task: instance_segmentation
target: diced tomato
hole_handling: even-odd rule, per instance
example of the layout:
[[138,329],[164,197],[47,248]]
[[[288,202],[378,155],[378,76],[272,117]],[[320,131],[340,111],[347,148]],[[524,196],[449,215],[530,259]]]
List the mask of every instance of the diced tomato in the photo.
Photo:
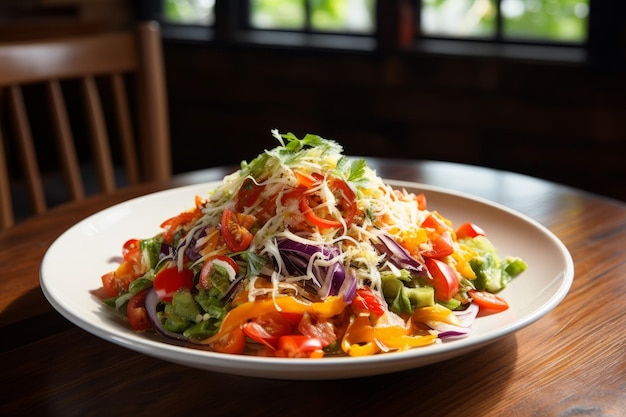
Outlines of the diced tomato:
[[188,269],[184,269],[180,270],[176,267],[169,267],[158,272],[155,277],[153,282],[153,286],[158,296],[162,301],[171,302],[175,292],[181,289],[186,289],[191,290],[193,286],[194,275],[192,271]]
[[373,314],[378,317],[382,316],[387,310],[386,302],[381,299],[370,287],[363,287],[356,290],[356,294],[352,302],[352,306],[358,310],[356,311],[366,311]]
[[119,280],[116,276],[115,271],[111,271],[101,276],[101,280],[103,288],[104,294],[104,298],[115,297],[119,295],[121,289],[127,290],[129,286],[133,279],[127,280]]
[[503,311],[508,309],[509,307],[508,303],[502,298],[495,294],[485,291],[473,290],[469,290],[468,294],[472,299],[474,303],[478,305],[481,313],[486,314],[494,313]]
[[297,328],[300,333],[311,338],[319,340],[324,348],[334,342],[337,338],[333,323],[328,319],[317,318],[305,312]]
[[319,357],[323,356],[323,347],[322,342],[318,339],[302,335],[287,335],[281,337],[278,342],[278,349],[275,356],[279,356],[283,355],[289,357]]
[[265,187],[256,183],[253,178],[249,177],[244,180],[244,181],[238,192],[236,205],[235,207],[238,212],[242,212],[245,207],[250,207],[257,201]]
[[245,335],[243,331],[240,327],[234,327],[228,332],[224,334],[218,339],[214,340],[210,343],[210,347],[217,352],[222,353],[237,354],[241,354],[244,350],[246,341],[245,340]]
[[293,328],[297,328],[303,317],[303,314],[299,313],[286,312],[282,311],[281,310],[281,315],[290,323]]
[[421,252],[422,256],[427,257],[440,259],[450,255],[454,252],[453,241],[451,236],[449,232],[445,232],[431,238],[432,249],[425,251]]
[[196,195],[195,198],[195,203],[196,209],[200,210],[206,206],[207,202],[207,200],[206,199],[201,197],[198,195]]
[[420,227],[426,228],[432,248],[421,252],[422,257],[435,258],[439,259],[451,255],[454,251],[452,236],[448,227],[441,219],[434,214],[430,214],[424,221]]
[[123,292],[127,292],[130,284],[139,276],[140,276],[143,271],[140,267],[133,262],[123,261],[115,271],[108,272],[101,277],[104,291],[108,297],[115,297],[119,295]]
[[446,229],[446,225],[435,214],[431,213],[424,220],[421,225],[421,227],[426,228],[432,229],[436,232],[440,233]]
[[144,290],[132,296],[127,305],[126,311],[129,322],[134,329],[140,331],[146,330],[152,328],[152,324],[148,318],[145,306],[145,301],[147,290]]
[[435,291],[435,299],[442,301],[448,301],[453,297],[454,297],[459,290],[459,283],[458,278],[453,268],[443,261],[432,258],[425,259],[425,264],[432,278],[432,285]]
[[236,213],[231,210],[226,208],[223,213],[221,220],[221,232],[228,249],[233,252],[238,252],[246,250],[250,245],[254,236],[249,229],[257,219],[254,216]]
[[299,187],[298,188],[294,188],[284,193],[281,198],[281,203],[284,205],[299,205],[303,194],[306,189]]
[[426,210],[427,208],[427,201],[426,197],[424,193],[419,193],[421,194],[416,195],[415,199],[416,199],[418,205],[418,209],[421,210]]
[[293,330],[291,323],[279,312],[271,312],[259,316],[243,325],[242,329],[245,335],[257,342],[269,347],[273,349],[277,348],[280,337],[291,334]]
[[485,232],[482,228],[475,224],[470,222],[466,222],[457,228],[456,233],[458,239],[469,238],[474,238],[478,236],[485,236]]
[[123,292],[127,292],[130,284],[145,272],[145,268],[142,264],[142,260],[140,246],[140,240],[136,239],[129,239],[122,245],[122,255],[124,260],[115,271],[104,274],[101,278],[104,294],[108,297],[115,297],[119,295]]
[[261,224],[264,224],[271,218],[276,214],[276,202],[277,196],[275,195],[266,199],[263,205],[260,210],[255,213],[256,217]]

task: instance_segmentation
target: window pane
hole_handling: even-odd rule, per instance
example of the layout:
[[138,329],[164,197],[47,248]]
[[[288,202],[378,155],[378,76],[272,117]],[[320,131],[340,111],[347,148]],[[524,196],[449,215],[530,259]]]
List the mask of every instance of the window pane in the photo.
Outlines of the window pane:
[[421,28],[423,33],[427,35],[439,35],[461,37],[493,37],[496,32],[496,6],[494,0],[422,0],[421,19]]
[[311,0],[311,26],[313,30],[322,31],[346,32],[369,33],[373,33],[374,29],[374,0]]
[[503,16],[503,34],[505,38],[516,38],[582,42],[587,39],[587,19],[589,11],[589,0],[502,0],[501,8]]
[[164,18],[166,22],[173,23],[207,25],[213,25],[215,20],[214,11],[214,6],[215,0],[164,0]]
[[250,26],[262,29],[304,29],[306,20],[305,15],[305,0],[250,0]]

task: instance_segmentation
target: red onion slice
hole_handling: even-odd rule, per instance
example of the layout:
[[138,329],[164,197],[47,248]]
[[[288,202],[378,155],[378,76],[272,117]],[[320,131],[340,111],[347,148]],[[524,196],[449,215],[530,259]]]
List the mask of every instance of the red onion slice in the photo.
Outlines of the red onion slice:
[[460,321],[460,325],[455,325],[444,323],[439,323],[430,327],[439,332],[439,339],[446,339],[464,337],[468,335],[474,322],[479,310],[478,306],[472,303],[464,310],[458,311],[453,311]]
[[[341,262],[337,261],[328,266],[320,266],[314,264],[314,268],[313,272],[319,284],[319,285],[310,280],[305,284],[314,291],[323,299],[331,295],[342,295],[346,301],[350,302],[354,296],[356,284],[356,276],[353,274],[347,274],[344,266]],[[306,275],[309,263],[312,256],[318,256],[323,260],[327,261],[331,260],[339,255],[339,250],[335,248],[325,245],[318,245],[306,244],[288,239],[285,239],[278,242],[278,249],[288,273],[295,275]]]
[[405,269],[418,276],[427,276],[427,271],[424,265],[411,256],[411,254],[403,247],[397,243],[395,239],[386,233],[383,233],[378,236],[382,244],[375,245],[378,250],[382,253],[386,253],[389,257],[389,261],[397,267],[403,269]]
[[161,322],[158,317],[158,305],[160,301],[156,292],[153,288],[149,288],[147,292],[145,300],[145,307],[148,317],[157,333],[167,338],[177,340],[184,341],[188,341],[189,339],[181,334],[169,331],[165,328]]

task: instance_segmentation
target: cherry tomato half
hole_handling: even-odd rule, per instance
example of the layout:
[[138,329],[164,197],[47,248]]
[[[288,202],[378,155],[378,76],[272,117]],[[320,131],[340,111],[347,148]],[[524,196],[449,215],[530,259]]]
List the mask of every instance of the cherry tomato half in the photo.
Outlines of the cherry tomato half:
[[137,260],[140,252],[140,239],[130,239],[125,242],[122,248],[122,255],[124,260],[132,262]]
[[439,259],[451,255],[454,251],[452,236],[446,224],[434,214],[430,214],[424,221],[421,226],[421,227],[426,229],[432,246],[432,249],[421,252],[422,257],[435,258]]
[[425,258],[425,264],[432,278],[432,285],[435,291],[435,299],[442,301],[448,301],[459,291],[459,281],[453,268],[443,261],[433,258]]
[[415,197],[418,207],[419,210],[426,210],[427,208],[427,201],[426,197],[424,193],[420,193]]
[[153,282],[153,286],[158,296],[162,301],[171,302],[174,293],[180,289],[186,289],[191,290],[193,286],[194,275],[192,271],[188,269],[184,269],[180,270],[176,267],[169,267],[171,268],[166,268],[158,272],[155,277]]
[[132,282],[144,273],[144,271],[142,267],[134,262],[125,261],[120,264],[116,270],[107,273],[101,276],[101,280],[104,291],[108,297],[115,297],[119,295],[123,292],[127,292],[129,287]]
[[203,289],[208,289],[212,287],[211,276],[215,268],[216,263],[221,266],[225,268],[229,271],[229,275],[236,276],[240,272],[239,265],[231,258],[225,255],[216,255],[206,260],[199,274],[199,278],[198,283],[199,287]]
[[250,207],[257,201],[265,187],[256,183],[253,178],[249,177],[244,180],[244,181],[238,192],[237,196],[236,209],[238,212],[242,212],[245,207]]
[[249,230],[256,219],[254,216],[236,213],[231,210],[226,208],[223,213],[221,220],[221,232],[228,249],[233,252],[238,252],[246,250],[249,246],[254,236]]
[[457,228],[456,233],[458,239],[469,238],[474,238],[478,236],[485,236],[485,232],[482,228],[475,224],[470,222],[466,222]]
[[291,323],[279,312],[273,312],[269,313],[263,314],[249,322],[243,324],[242,329],[245,335],[249,337],[253,340],[266,346],[272,349],[276,349],[278,346],[278,342],[281,337],[292,333],[293,329]]
[[481,313],[489,314],[490,313],[500,312],[508,309],[509,307],[508,303],[502,298],[495,294],[484,291],[474,290],[469,290],[468,295],[472,298],[473,302],[479,306]]
[[102,287],[104,291],[104,298],[117,297],[122,289],[127,290],[129,285],[132,281],[132,276],[130,279],[123,281],[117,278],[114,270],[101,276]]
[[366,311],[371,313],[378,317],[382,316],[386,312],[387,308],[386,302],[381,299],[370,287],[364,287],[356,290],[356,294],[351,305],[358,310]]
[[146,330],[152,328],[152,324],[148,318],[145,306],[145,301],[147,290],[143,290],[132,297],[127,304],[127,308],[126,311],[129,322],[134,329],[140,331]]

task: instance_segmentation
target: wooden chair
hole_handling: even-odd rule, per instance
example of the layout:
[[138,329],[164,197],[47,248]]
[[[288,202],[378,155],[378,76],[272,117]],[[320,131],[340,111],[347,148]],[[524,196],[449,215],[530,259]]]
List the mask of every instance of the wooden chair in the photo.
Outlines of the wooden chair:
[[[32,210],[28,215],[43,213],[49,208],[42,178],[41,160],[58,160],[67,190],[67,201],[74,201],[86,198],[85,183],[79,162],[86,157],[76,150],[85,148],[83,142],[89,143],[99,186],[98,191],[107,193],[127,184],[156,180],[165,180],[171,176],[171,156],[167,99],[159,24],[152,22],[138,23],[136,30],[78,37],[4,43],[0,43],[0,113],[6,116],[0,122],[0,230],[13,225],[16,220],[11,189],[19,161],[21,177],[27,188]],[[34,137],[33,131],[42,131],[41,126],[33,126],[29,119],[41,118],[41,114],[28,111],[25,90],[34,86],[45,95],[44,100],[36,100],[35,107],[49,109],[50,117],[44,118],[51,123],[40,137]],[[37,154],[37,148],[49,141],[55,141],[59,156]],[[67,83],[73,83],[75,95],[81,98],[78,105],[70,106],[67,97]],[[126,180],[121,186],[116,179],[116,166],[123,166]],[[84,126],[83,138],[76,134],[76,125]],[[109,107],[113,114],[104,116]],[[130,94],[132,85],[137,95]],[[124,161],[118,163],[117,155]]]

